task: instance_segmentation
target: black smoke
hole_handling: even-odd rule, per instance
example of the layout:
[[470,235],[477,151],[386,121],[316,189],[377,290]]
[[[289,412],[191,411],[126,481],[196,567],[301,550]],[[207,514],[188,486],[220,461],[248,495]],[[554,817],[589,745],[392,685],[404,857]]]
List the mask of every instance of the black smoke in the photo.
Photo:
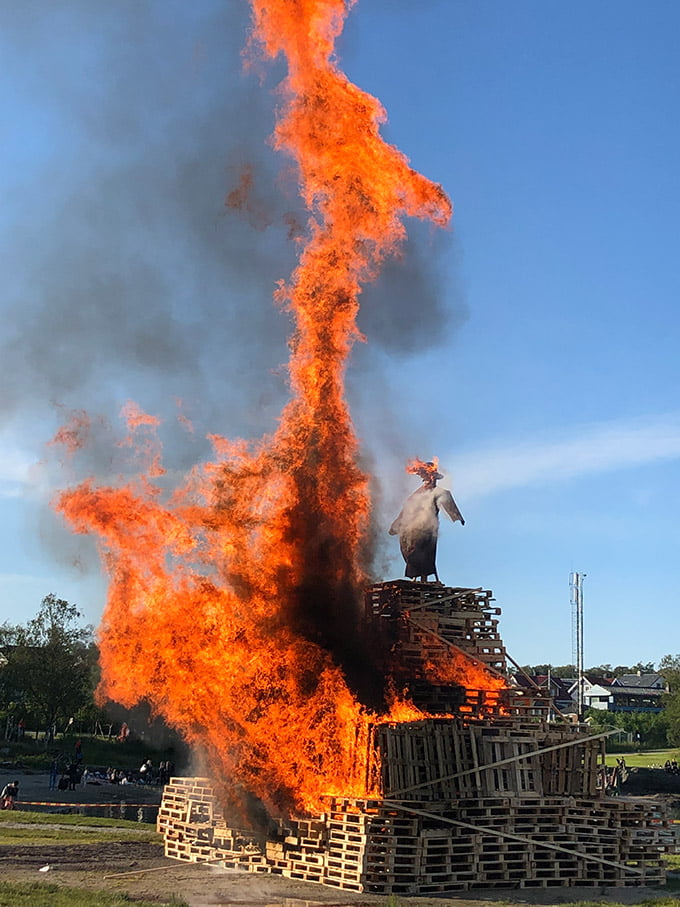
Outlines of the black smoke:
[[[290,320],[271,301],[277,281],[287,279],[295,266],[298,237],[306,221],[290,162],[274,153],[268,141],[274,126],[277,84],[285,73],[282,61],[244,71],[242,53],[248,37],[249,5],[245,0],[119,0],[115,2],[1,0],[0,68],[7,95],[9,133],[0,185],[6,214],[0,229],[6,264],[2,310],[5,328],[0,335],[0,413],[5,425],[19,425],[37,454],[71,407],[94,415],[88,472],[110,474],[118,454],[110,428],[127,399],[164,419],[164,458],[170,469],[183,470],[210,453],[207,432],[255,438],[272,429],[287,397],[286,374]],[[457,290],[443,289],[442,262],[452,254],[452,235],[411,223],[409,243],[362,295],[359,325],[369,342],[357,345],[348,374],[351,402],[357,406],[359,432],[367,436],[365,467],[371,470],[370,426],[392,420],[389,396],[373,392],[381,383],[381,361],[411,356],[447,341],[464,311]],[[175,424],[179,401],[195,432],[184,432]],[[73,540],[63,543],[72,556]]]

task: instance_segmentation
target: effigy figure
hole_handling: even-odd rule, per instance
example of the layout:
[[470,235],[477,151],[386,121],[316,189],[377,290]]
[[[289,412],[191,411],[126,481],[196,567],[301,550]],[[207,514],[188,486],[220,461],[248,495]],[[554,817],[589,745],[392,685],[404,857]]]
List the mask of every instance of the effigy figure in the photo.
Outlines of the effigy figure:
[[439,581],[436,569],[436,552],[439,523],[439,512],[442,508],[453,521],[465,522],[450,492],[446,489],[437,487],[437,480],[444,478],[438,471],[436,462],[415,460],[407,464],[407,471],[421,477],[423,485],[410,495],[388,532],[392,535],[399,535],[401,553],[406,563],[405,576],[426,582],[429,575],[433,575]]

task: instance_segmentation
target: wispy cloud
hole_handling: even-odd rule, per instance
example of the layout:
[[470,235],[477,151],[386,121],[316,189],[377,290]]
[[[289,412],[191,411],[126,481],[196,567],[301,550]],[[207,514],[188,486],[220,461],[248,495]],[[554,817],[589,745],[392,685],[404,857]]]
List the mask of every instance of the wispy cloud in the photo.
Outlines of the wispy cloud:
[[35,487],[36,455],[23,449],[11,438],[3,433],[0,437],[0,498],[14,498],[23,496],[29,489]]
[[621,420],[570,427],[569,437],[525,441],[451,457],[447,463],[455,473],[457,487],[465,489],[466,496],[475,497],[510,488],[561,481],[584,475],[635,466],[680,457],[680,412],[625,421]]

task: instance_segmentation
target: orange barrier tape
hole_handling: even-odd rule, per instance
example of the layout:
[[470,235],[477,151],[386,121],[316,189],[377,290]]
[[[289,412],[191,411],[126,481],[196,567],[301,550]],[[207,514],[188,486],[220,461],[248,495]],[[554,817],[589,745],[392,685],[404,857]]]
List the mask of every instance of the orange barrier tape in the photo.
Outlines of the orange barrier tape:
[[22,800],[15,803],[15,808],[28,805],[60,806],[97,807],[111,807],[116,808],[121,806],[126,807],[135,807],[133,808],[146,807],[159,808],[160,804],[148,803],[130,803],[126,802],[90,803],[59,802],[43,801],[28,801]]

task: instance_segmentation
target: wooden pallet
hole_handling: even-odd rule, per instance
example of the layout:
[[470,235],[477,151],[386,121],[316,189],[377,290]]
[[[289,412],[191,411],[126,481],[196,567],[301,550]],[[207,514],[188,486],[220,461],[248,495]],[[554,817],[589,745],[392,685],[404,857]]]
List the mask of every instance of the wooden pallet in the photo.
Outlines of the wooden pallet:
[[464,690],[456,684],[431,683],[425,663],[458,648],[504,676],[505,650],[498,634],[498,615],[490,591],[397,581],[374,586],[367,592],[366,609],[369,619],[391,638],[395,655],[395,677],[409,683],[413,697],[435,715],[445,710],[450,714],[417,722],[375,724],[369,738],[372,790],[379,790],[382,796],[362,799],[329,798],[323,816],[280,818],[266,839],[226,822],[212,782],[206,778],[173,778],[165,788],[157,823],[168,856],[184,861],[215,862],[233,870],[276,874],[302,881],[312,881],[343,890],[388,895],[441,895],[483,888],[654,885],[665,879],[661,855],[676,844],[673,827],[654,804],[604,798],[596,786],[603,741],[588,736],[577,727],[548,723],[550,701],[538,691],[530,693],[510,687],[499,690]]
[[[675,837],[671,823],[654,804],[613,799],[558,796],[471,796],[439,801],[332,798],[324,816],[279,822],[278,836],[264,842],[251,833],[229,827],[221,816],[209,784],[196,785],[193,779],[173,779],[159,811],[159,829],[163,829],[166,856],[190,862],[218,862],[229,869],[277,874],[296,880],[317,882],[343,890],[381,894],[439,894],[485,888],[649,885],[665,880],[661,854],[674,845]],[[177,813],[194,816],[193,821],[175,819]]]

